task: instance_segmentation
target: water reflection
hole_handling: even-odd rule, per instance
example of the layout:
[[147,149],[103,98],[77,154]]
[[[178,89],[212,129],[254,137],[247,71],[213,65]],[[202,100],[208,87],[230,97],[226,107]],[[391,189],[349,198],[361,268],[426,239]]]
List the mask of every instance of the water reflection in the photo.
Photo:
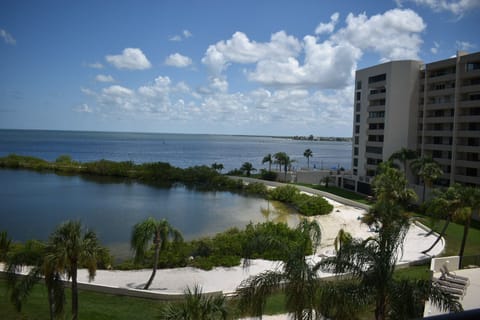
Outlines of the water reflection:
[[134,224],[150,216],[160,219],[167,219],[171,224],[182,232],[187,240],[212,235],[232,227],[242,228],[250,222],[256,223],[265,221],[286,222],[294,226],[298,220],[289,207],[277,202],[225,192],[213,192],[197,191],[178,186],[170,188],[155,187],[121,179],[86,176],[76,176],[48,174],[18,170],[0,170],[0,230],[7,230],[14,240],[23,241],[30,239],[46,240],[55,227],[63,221],[77,219],[97,233],[103,244],[109,247],[114,255],[126,256],[130,254],[129,245],[130,233]]

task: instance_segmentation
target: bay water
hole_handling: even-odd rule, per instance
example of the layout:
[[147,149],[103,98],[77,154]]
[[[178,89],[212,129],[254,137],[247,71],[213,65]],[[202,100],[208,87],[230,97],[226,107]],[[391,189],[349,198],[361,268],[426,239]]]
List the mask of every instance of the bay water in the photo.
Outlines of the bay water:
[[[294,225],[298,219],[289,209],[276,203],[253,197],[247,197],[227,192],[198,192],[181,186],[165,189],[119,179],[79,176],[61,176],[50,173],[41,173],[22,170],[0,170],[0,231],[5,229],[14,240],[23,241],[34,238],[45,241],[58,224],[67,220],[81,220],[83,224],[96,231],[104,245],[108,246],[117,258],[129,257],[129,239],[133,225],[149,216],[166,219],[189,239],[212,235],[232,227],[243,227],[250,222],[261,222],[269,220],[289,222]],[[198,165],[210,165],[215,162],[223,164],[226,171],[238,168],[245,162],[251,162],[256,169],[268,167],[260,162],[267,153],[285,152],[295,161],[294,166],[301,167],[306,166],[306,160],[303,156],[304,149],[310,148],[315,156],[309,160],[311,167],[338,167],[350,168],[351,143],[342,142],[301,141],[272,137],[130,133],[84,132],[21,130],[0,130],[0,157],[13,153],[38,157],[52,161],[61,155],[68,154],[75,160],[83,162],[104,159],[119,161],[129,160],[139,163],[161,161],[183,168]]]

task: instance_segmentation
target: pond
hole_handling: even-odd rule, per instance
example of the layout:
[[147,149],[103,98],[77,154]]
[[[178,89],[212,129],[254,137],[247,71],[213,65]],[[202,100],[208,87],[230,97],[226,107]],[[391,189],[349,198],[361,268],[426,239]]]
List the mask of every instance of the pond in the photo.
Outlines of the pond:
[[170,188],[160,188],[129,181],[106,178],[79,176],[61,176],[49,173],[42,173],[20,170],[2,170],[0,172],[0,231],[5,229],[14,240],[23,241],[30,239],[47,240],[49,235],[59,223],[68,220],[80,220],[83,224],[97,233],[103,245],[108,246],[115,258],[125,258],[130,256],[129,241],[133,225],[150,216],[167,219],[171,225],[180,230],[187,240],[213,235],[232,227],[242,228],[250,222],[263,222],[269,220],[280,221],[296,224],[299,218],[288,208],[278,203],[255,197],[248,197],[229,192],[199,192],[180,186]]

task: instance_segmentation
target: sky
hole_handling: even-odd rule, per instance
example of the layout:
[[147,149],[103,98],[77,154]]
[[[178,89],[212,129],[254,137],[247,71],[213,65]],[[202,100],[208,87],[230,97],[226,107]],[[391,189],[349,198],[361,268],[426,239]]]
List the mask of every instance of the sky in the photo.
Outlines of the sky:
[[352,133],[354,82],[355,70],[393,60],[412,59],[428,62],[446,59],[455,55],[458,50],[480,52],[480,0],[391,0],[227,1],[214,0],[190,1],[128,1],[114,0],[51,1],[1,0],[0,5],[0,128],[66,130],[263,135],[283,136],[302,135],[351,137]]

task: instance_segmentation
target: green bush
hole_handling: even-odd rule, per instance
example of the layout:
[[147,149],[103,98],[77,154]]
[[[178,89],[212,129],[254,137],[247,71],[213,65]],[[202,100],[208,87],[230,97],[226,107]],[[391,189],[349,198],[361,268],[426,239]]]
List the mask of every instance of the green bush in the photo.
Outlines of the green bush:
[[260,175],[261,179],[269,181],[276,181],[278,176],[276,172],[270,171],[263,169],[262,169],[260,173]]
[[269,191],[269,195],[270,199],[289,203],[294,203],[292,202],[296,199],[294,198],[299,194],[299,190],[295,187],[293,186],[288,185],[284,186],[278,187]]

